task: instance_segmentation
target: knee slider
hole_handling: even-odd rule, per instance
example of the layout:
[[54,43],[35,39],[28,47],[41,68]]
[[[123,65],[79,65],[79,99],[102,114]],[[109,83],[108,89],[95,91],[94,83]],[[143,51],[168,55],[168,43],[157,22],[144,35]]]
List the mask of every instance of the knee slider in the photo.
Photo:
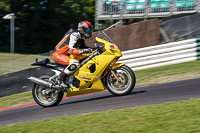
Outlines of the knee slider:
[[71,71],[73,71],[77,69],[79,65],[79,61],[76,59],[70,59],[70,62],[68,70]]
[[75,69],[78,67],[74,64],[73,64],[69,66],[68,70],[71,71],[77,70]]

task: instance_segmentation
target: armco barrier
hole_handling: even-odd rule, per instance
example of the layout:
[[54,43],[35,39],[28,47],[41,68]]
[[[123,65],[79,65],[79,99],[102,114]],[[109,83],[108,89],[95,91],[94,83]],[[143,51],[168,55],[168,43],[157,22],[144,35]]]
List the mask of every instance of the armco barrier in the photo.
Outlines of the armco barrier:
[[119,62],[121,62],[125,63],[129,66],[134,70],[140,70],[150,68],[163,66],[168,65],[176,64],[184,62],[196,60],[200,59],[200,39],[188,39],[190,40],[178,41],[180,42],[175,42],[153,46],[137,49],[125,51],[122,52],[123,56],[120,58]]

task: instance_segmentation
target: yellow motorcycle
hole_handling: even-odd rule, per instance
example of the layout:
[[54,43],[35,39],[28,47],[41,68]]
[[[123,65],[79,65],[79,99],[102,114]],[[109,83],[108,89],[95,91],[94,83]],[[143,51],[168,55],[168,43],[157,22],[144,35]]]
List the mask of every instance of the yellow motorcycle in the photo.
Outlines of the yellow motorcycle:
[[52,76],[45,75],[38,78],[30,76],[28,79],[35,84],[34,85],[32,90],[32,94],[34,99],[36,103],[44,107],[54,106],[60,103],[63,97],[64,92],[66,92],[67,97],[78,95],[95,92],[100,91],[107,90],[114,95],[120,96],[128,94],[134,89],[136,80],[135,75],[131,68],[130,68],[123,63],[116,63],[122,55],[120,50],[114,42],[102,31],[97,34],[96,38],[95,46],[92,53],[88,55],[69,55],[73,58],[77,58],[80,62],[80,66],[78,70],[66,78],[65,83],[70,86],[67,88],[62,88],[59,84],[57,77],[66,66],[62,66],[55,63],[51,63],[48,58],[38,62],[36,58],[36,62],[31,65],[36,66],[41,66],[49,68],[56,73]]

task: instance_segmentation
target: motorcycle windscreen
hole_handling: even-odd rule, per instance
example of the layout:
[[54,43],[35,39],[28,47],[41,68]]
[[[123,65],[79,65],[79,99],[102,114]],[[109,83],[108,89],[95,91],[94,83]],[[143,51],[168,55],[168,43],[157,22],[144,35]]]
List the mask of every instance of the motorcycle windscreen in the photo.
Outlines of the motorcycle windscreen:
[[109,42],[114,44],[114,42],[104,33],[106,32],[100,31],[97,35],[96,37]]

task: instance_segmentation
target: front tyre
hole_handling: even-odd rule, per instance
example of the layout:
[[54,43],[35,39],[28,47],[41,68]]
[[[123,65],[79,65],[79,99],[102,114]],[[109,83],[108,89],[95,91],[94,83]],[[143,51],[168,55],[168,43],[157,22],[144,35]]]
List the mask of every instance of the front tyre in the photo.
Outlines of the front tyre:
[[125,65],[122,66],[115,69],[114,70],[114,71],[117,76],[119,80],[118,82],[114,77],[111,72],[108,73],[106,77],[106,84],[105,84],[109,92],[113,94],[114,95],[120,96],[128,94],[134,89],[136,81],[135,75],[131,68]]
[[[32,95],[36,103],[41,106],[46,107],[54,106],[58,104],[59,104],[63,97],[63,92],[59,90],[53,90],[51,89],[40,85],[34,84],[34,86],[32,90]],[[51,77],[49,76],[45,76],[47,75],[43,76],[39,77],[39,78],[44,80],[47,81],[49,81],[47,80]]]

